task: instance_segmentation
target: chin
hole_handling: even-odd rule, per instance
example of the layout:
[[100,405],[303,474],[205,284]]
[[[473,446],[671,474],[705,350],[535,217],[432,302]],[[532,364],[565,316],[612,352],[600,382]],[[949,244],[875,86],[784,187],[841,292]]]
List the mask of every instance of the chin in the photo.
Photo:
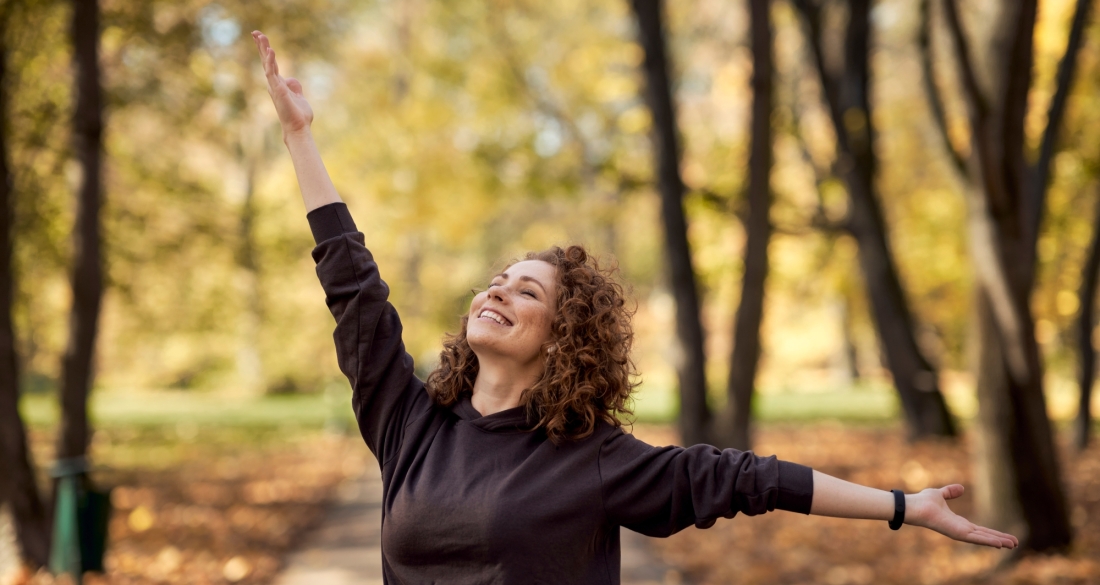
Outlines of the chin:
[[494,346],[498,345],[502,340],[488,332],[474,327],[469,327],[466,334],[467,342],[472,350],[477,354],[485,352],[493,351]]

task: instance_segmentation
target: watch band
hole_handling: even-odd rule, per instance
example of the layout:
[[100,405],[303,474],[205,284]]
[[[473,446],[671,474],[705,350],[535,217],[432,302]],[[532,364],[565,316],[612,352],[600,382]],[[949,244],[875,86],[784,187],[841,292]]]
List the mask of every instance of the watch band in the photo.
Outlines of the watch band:
[[892,492],[894,496],[895,504],[895,511],[893,519],[889,521],[889,527],[893,530],[898,530],[904,522],[905,514],[905,499],[904,494],[901,490],[893,489]]

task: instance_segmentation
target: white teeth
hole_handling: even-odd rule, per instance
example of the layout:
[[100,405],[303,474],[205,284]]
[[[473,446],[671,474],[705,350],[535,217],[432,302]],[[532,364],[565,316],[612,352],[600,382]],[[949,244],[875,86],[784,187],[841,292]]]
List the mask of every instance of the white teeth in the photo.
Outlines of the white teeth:
[[509,326],[511,324],[504,317],[494,311],[490,310],[483,310],[479,316],[488,318],[500,324],[505,326]]

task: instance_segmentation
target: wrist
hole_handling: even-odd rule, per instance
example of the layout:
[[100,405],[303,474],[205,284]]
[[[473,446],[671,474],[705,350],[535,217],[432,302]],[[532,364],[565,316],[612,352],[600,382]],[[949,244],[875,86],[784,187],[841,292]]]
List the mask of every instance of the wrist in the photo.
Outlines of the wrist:
[[308,125],[302,128],[288,131],[286,130],[283,131],[283,143],[289,148],[293,148],[294,145],[301,144],[307,144],[312,142],[312,136],[310,127]]
[[908,494],[905,495],[905,510],[904,524],[910,525],[921,526],[925,525],[925,518],[930,512],[929,501],[919,491],[918,493]]

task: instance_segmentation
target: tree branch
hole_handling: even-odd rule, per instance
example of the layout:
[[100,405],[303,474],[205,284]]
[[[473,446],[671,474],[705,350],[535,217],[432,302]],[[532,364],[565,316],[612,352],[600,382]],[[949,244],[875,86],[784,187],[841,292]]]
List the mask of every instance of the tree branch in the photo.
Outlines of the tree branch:
[[964,178],[967,174],[966,164],[964,158],[955,148],[952,143],[948,132],[946,115],[944,105],[938,89],[935,83],[934,66],[931,43],[931,6],[930,0],[921,0],[920,8],[921,14],[921,22],[918,37],[923,76],[923,84],[931,112],[945,149],[954,168]]
[[535,88],[524,73],[513,38],[507,32],[506,28],[494,18],[490,22],[495,33],[496,40],[495,45],[500,48],[499,53],[518,87],[527,97],[539,112],[558,123],[580,150],[582,178],[586,184],[592,185],[598,172],[598,165],[593,162],[593,149],[575,121],[562,106],[548,96],[547,88]]
[[[828,217],[825,208],[823,185],[830,179],[838,176],[837,163],[840,145],[837,146],[838,151],[835,155],[829,169],[824,169],[815,163],[809,146],[801,130],[802,115],[798,95],[798,80],[803,77],[800,70],[798,74],[790,76],[791,84],[791,109],[790,131],[799,146],[800,157],[805,165],[813,171],[815,188],[817,195],[817,207],[810,221],[810,227],[834,236],[843,233],[851,233],[851,227],[849,219],[850,211],[841,220],[833,220]],[[826,108],[831,110],[827,87],[833,83],[827,76],[820,49],[820,8],[804,0],[795,0],[797,7],[803,14],[807,25],[808,35],[807,42],[811,44],[811,51],[826,103]],[[784,230],[777,227],[777,233],[794,233],[789,230]]]
[[982,117],[988,115],[989,107],[980,89],[974,69],[973,62],[965,34],[962,29],[957,7],[956,0],[944,0],[944,12],[953,41],[958,68],[964,92],[969,105]]
[[802,15],[806,25],[809,46],[811,51],[811,57],[817,72],[823,95],[831,117],[836,135],[837,141],[838,159],[841,152],[847,153],[849,149],[848,135],[843,122],[843,115],[839,108],[839,99],[836,81],[829,74],[825,65],[822,47],[822,36],[821,7],[811,0],[793,0],[793,5]]
[[1029,210],[1031,246],[1036,242],[1048,183],[1050,179],[1050,168],[1075,71],[1081,46],[1084,40],[1084,30],[1089,16],[1092,0],[1078,0],[1076,7],[1066,48],[1059,65],[1056,80],[1056,89],[1048,110],[1047,123],[1042,139],[1039,156],[1034,166],[1031,189],[1028,199],[1030,204]]

